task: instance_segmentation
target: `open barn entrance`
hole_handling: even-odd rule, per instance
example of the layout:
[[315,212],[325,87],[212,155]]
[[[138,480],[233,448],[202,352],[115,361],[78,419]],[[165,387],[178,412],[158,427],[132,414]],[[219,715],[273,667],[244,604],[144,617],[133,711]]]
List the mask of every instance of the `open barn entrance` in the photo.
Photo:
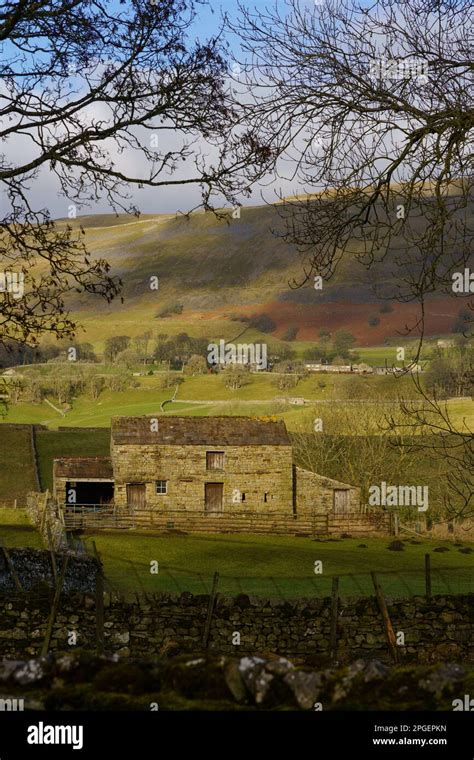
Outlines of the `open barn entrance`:
[[108,506],[113,502],[114,492],[114,485],[113,481],[75,480],[77,481],[70,481],[66,483],[66,505],[71,506],[77,505],[80,506]]

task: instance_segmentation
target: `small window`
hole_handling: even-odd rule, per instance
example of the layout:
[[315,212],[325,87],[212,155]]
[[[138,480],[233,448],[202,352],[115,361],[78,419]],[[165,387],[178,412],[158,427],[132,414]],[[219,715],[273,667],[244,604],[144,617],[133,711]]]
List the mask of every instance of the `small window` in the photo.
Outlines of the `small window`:
[[241,497],[241,501],[244,502],[245,502],[246,498],[246,496],[245,492],[242,492]]
[[268,498],[269,496],[268,492],[264,492],[264,496],[263,500],[265,504],[266,503],[268,502]]
[[220,451],[215,451],[211,452],[206,452],[206,466],[207,470],[224,470],[224,452]]
[[165,480],[157,480],[156,483],[156,494],[167,494],[167,481]]

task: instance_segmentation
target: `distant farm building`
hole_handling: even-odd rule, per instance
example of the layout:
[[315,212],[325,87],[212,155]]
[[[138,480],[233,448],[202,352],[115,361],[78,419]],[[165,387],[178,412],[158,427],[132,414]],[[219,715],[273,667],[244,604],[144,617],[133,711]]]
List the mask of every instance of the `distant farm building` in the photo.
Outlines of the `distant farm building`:
[[352,365],[352,371],[359,374],[373,374],[373,368],[369,365],[365,363],[358,363],[360,364],[356,364]]
[[352,369],[351,365],[334,365],[318,363],[306,363],[305,367],[308,371],[313,372],[341,373],[351,373]]
[[54,460],[54,496],[67,521],[86,524],[90,515],[99,523],[101,513],[125,524],[133,517],[140,524],[195,530],[220,530],[269,529],[284,532],[319,522],[326,530],[333,518],[341,530],[340,519],[353,516],[358,527],[368,517],[360,512],[360,492],[357,487],[328,478],[294,465],[292,446],[284,422],[244,417],[213,417],[203,418],[181,417],[120,417],[112,420],[110,458],[62,458]]
[[306,404],[306,399],[303,397],[275,397],[275,403],[287,403],[292,405],[301,406]]

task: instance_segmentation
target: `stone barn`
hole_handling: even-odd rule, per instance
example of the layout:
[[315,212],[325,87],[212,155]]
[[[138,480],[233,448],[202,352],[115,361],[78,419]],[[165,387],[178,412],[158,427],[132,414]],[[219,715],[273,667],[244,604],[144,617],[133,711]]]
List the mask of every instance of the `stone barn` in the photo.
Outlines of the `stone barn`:
[[177,513],[224,515],[251,515],[280,514],[287,518],[308,515],[333,515],[358,514],[360,507],[360,493],[358,488],[303,469],[293,464],[292,446],[284,422],[262,418],[236,417],[118,417],[111,421],[111,458],[91,458],[57,459],[54,463],[54,495],[60,505],[106,512],[112,505],[115,515],[146,512],[154,515]]
[[291,511],[293,506],[292,449],[284,422],[267,422],[250,418],[217,417],[197,418],[187,417],[159,418],[156,432],[152,418],[121,418],[112,420],[111,441],[111,452],[115,483],[115,502],[117,506],[150,506],[154,508],[201,509],[212,511],[231,511],[241,509],[275,509]]

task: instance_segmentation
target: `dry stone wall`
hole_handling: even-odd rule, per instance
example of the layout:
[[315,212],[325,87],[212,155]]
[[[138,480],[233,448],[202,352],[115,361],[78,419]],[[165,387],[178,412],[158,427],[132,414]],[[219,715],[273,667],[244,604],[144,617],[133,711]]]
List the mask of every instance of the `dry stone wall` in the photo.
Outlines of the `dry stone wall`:
[[49,492],[41,493],[31,492],[27,495],[26,512],[32,524],[36,527],[42,538],[45,546],[55,551],[64,550],[68,547],[64,525],[59,516],[59,512],[55,501],[50,497]]
[[[289,656],[313,656],[329,660],[331,612],[330,598],[292,600],[285,602],[243,595],[235,598],[217,597],[209,638],[209,649],[215,652],[244,655],[271,652]],[[170,649],[195,651],[201,648],[210,597],[184,593],[180,595],[163,594],[128,602],[105,594],[104,627],[105,651],[133,657],[156,655]],[[474,662],[474,595],[387,600],[395,632],[404,632],[405,644],[400,649],[403,658],[420,661],[461,659]],[[0,599],[0,656],[20,657],[38,654],[46,629],[52,600],[29,595],[1,594]],[[386,640],[376,599],[370,598],[340,600],[337,628],[337,657],[341,662],[357,657],[374,657],[388,659]],[[53,631],[51,650],[96,649],[96,622],[95,599],[93,595],[76,594],[63,597]],[[77,645],[73,648],[67,643],[71,631],[76,633]]]

